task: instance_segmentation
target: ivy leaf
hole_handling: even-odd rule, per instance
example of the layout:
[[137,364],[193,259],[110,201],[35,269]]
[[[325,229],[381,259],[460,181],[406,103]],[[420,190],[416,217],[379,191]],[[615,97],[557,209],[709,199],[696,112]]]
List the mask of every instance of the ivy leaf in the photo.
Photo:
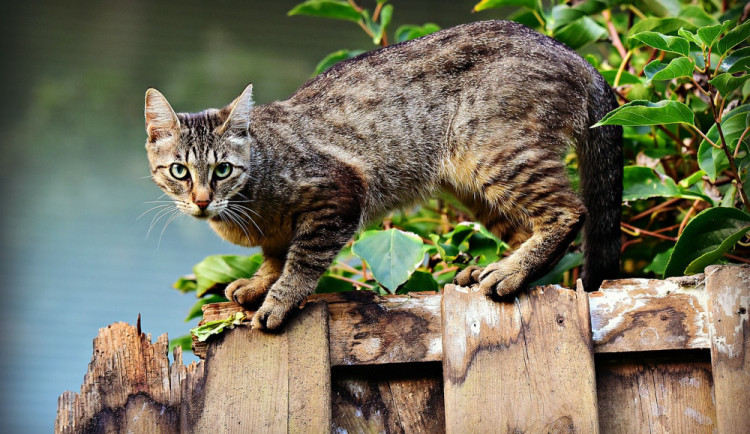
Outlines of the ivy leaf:
[[228,301],[225,297],[213,294],[206,297],[200,299],[193,305],[184,321],[187,322],[194,318],[203,316],[202,306],[206,304],[225,302]]
[[649,167],[639,166],[625,166],[623,174],[623,201],[632,201],[645,199],[655,197],[670,197],[692,199],[701,199],[713,205],[712,200],[706,196],[691,191],[686,188],[677,185],[673,179],[665,175],[659,174]]
[[694,43],[699,46],[702,44],[702,41],[697,35],[690,32],[682,28],[681,27],[678,31],[678,35],[684,38],[689,41]]
[[328,55],[319,62],[316,67],[313,76],[317,75],[323,72],[338,62],[352,58],[364,52],[363,50],[339,50]]
[[529,286],[537,286],[560,283],[562,279],[563,274],[567,271],[583,264],[583,255],[578,252],[570,252],[565,254],[555,266],[548,272],[545,275],[531,283]]
[[497,8],[507,6],[518,6],[525,7],[532,10],[538,10],[539,2],[536,0],[482,0],[473,7],[473,12],[478,12],[484,10],[493,8]]
[[665,35],[675,33],[682,28],[686,30],[694,30],[697,28],[692,23],[680,18],[646,18],[636,23],[628,32],[628,37],[640,33],[649,31],[652,32],[657,32]]
[[750,19],[739,26],[736,27],[730,31],[716,43],[714,52],[717,54],[722,55],[735,46],[747,40],[750,36]]
[[719,68],[721,71],[733,74],[739,72],[750,70],[750,47],[744,47],[734,52],[725,58]]
[[196,280],[194,274],[189,276],[184,276],[179,278],[173,285],[173,287],[183,293],[191,292],[196,291],[197,287]]
[[368,264],[375,280],[392,293],[402,284],[408,280],[411,275],[422,262],[424,258],[423,241],[418,235],[394,229],[382,231],[365,231],[352,246],[352,252]]
[[657,80],[670,80],[682,77],[693,77],[694,64],[692,60],[686,57],[679,57],[674,59],[668,64],[663,63],[658,60],[654,60],[644,67],[644,72],[647,77],[648,81]]
[[[697,157],[699,166],[709,177],[713,183],[719,174],[729,166],[725,153],[720,149],[715,149],[708,141],[703,140],[699,146]],[[730,144],[738,141],[743,131],[749,126],[750,120],[750,105],[745,104],[736,108],[724,115],[721,124],[725,139]],[[715,143],[719,142],[720,138],[716,125],[714,124],[705,135]],[[748,140],[747,135],[745,140]]]
[[238,279],[251,277],[259,267],[262,260],[262,255],[245,256],[227,255],[210,256],[194,266],[193,271],[196,277],[197,288],[196,291],[196,296],[201,297],[208,292],[215,290],[217,286],[228,284]]
[[677,101],[665,100],[654,103],[644,100],[634,100],[610,112],[601,120],[591,127],[593,128],[604,125],[617,125],[630,126],[653,125],[681,123],[694,124],[694,115],[691,109],[683,103]]
[[735,90],[743,86],[746,80],[750,78],[750,74],[744,74],[738,77],[734,77],[731,73],[725,73],[718,75],[708,82],[715,87],[723,97],[725,97]]
[[712,47],[714,43],[718,40],[719,36],[724,32],[729,23],[728,20],[726,23],[702,27],[697,30],[697,34],[701,41],[702,41],[706,48]]
[[681,36],[668,36],[658,32],[650,31],[645,31],[633,35],[629,39],[634,39],[654,48],[664,51],[675,53],[684,56],[688,56],[690,51],[690,45],[689,41]]
[[408,281],[399,288],[397,292],[399,294],[403,294],[411,292],[434,291],[438,291],[439,287],[437,282],[430,272],[416,270],[411,276]]
[[362,17],[361,13],[356,10],[352,5],[345,1],[335,0],[308,0],[299,4],[287,13],[288,16],[299,15],[303,15],[317,17],[321,17],[344,20],[355,22],[359,22]]
[[606,38],[608,34],[607,30],[591,18],[587,16],[585,16],[565,26],[554,33],[553,37],[573,49],[577,49],[594,42]]
[[664,277],[698,273],[703,271],[706,266],[717,263],[722,257],[724,253],[730,250],[750,229],[750,214],[735,208],[725,207],[715,207],[703,211],[694,217],[685,228],[675,246],[664,273]]
[[440,30],[440,26],[436,24],[432,23],[427,23],[422,26],[410,25],[403,25],[398,28],[395,33],[395,39],[397,43],[402,42],[424,36],[435,32]]

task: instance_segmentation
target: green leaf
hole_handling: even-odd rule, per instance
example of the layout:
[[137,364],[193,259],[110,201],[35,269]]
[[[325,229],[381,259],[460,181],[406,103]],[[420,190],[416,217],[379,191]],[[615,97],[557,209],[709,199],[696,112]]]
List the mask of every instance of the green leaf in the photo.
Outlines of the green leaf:
[[214,289],[219,285],[224,285],[232,282],[238,279],[251,277],[259,267],[262,260],[262,255],[245,256],[227,255],[218,255],[214,256],[210,256],[194,266],[193,271],[196,277],[197,285],[196,296],[201,297],[206,293]]
[[733,74],[739,72],[750,70],[750,47],[744,47],[738,50],[737,50],[725,58],[720,66],[719,70]]
[[673,179],[665,175],[659,174],[649,167],[639,166],[625,166],[623,176],[623,201],[632,201],[645,199],[655,197],[668,197],[694,199],[700,199],[712,204],[713,202],[705,196],[690,191],[677,185]]
[[192,276],[184,276],[178,279],[173,285],[173,287],[183,293],[191,292],[196,291],[197,287],[195,276],[191,275]]
[[397,43],[402,42],[424,36],[435,32],[440,30],[440,26],[436,24],[432,23],[427,23],[422,26],[410,25],[403,25],[398,28],[395,33],[395,39]]
[[[709,177],[713,183],[719,174],[729,166],[725,153],[720,149],[716,149],[704,139],[699,146],[697,157],[699,166]],[[729,144],[738,140],[742,133],[748,126],[748,113],[750,113],[750,105],[747,104],[737,107],[724,115],[721,123],[723,135]],[[705,135],[716,144],[721,140],[718,131],[717,126],[714,124]],[[745,140],[749,139],[747,136]]]
[[583,264],[583,255],[578,252],[570,252],[565,254],[553,268],[542,277],[533,282],[528,286],[537,286],[560,283],[565,272]]
[[175,347],[181,347],[183,351],[192,351],[192,335],[188,334],[169,340],[169,352],[172,352]]
[[308,0],[299,4],[287,13],[288,16],[301,15],[330,18],[350,21],[355,22],[359,22],[362,16],[352,5],[345,1],[333,0]]
[[744,74],[738,78],[729,73],[723,73],[710,80],[709,83],[715,87],[723,97],[727,97],[730,93],[744,85],[745,81],[750,78],[750,74]]
[[352,58],[364,52],[363,50],[339,50],[328,55],[319,62],[316,67],[313,75],[317,75],[323,72],[338,62]]
[[315,293],[333,293],[353,291],[355,290],[354,286],[350,283],[346,281],[336,278],[329,274],[325,274],[319,279]]
[[432,274],[426,271],[416,270],[411,276],[408,281],[401,286],[396,293],[403,294],[411,292],[436,291],[439,289],[438,284]]
[[681,27],[678,31],[678,35],[684,38],[689,41],[694,43],[699,46],[703,43],[702,42],[701,40],[697,35],[690,32],[682,28]]
[[636,0],[635,2],[637,7],[644,12],[646,12],[660,17],[675,16],[680,12],[681,6],[680,2],[677,0]]
[[225,297],[213,294],[206,297],[200,299],[193,305],[184,321],[187,322],[194,318],[201,317],[203,314],[202,306],[206,304],[225,302],[228,301]]
[[567,25],[553,33],[553,37],[573,49],[577,49],[601,39],[605,39],[608,35],[607,30],[587,15]]
[[722,55],[732,48],[746,40],[750,37],[750,20],[747,20],[742,24],[729,31],[724,37],[717,42],[714,50],[716,54]]
[[670,257],[675,247],[671,247],[665,251],[655,255],[652,261],[648,266],[644,268],[643,272],[651,272],[659,276],[663,275]]
[[712,47],[713,45],[728,25],[728,21],[723,24],[720,24],[702,27],[697,30],[697,34],[700,39],[705,45],[706,48]]
[[674,59],[668,64],[664,64],[658,60],[654,60],[644,67],[644,72],[649,81],[656,80],[670,80],[682,77],[693,77],[694,64],[692,60],[686,57],[679,57]]
[[690,44],[688,40],[680,36],[669,36],[653,31],[645,31],[633,35],[629,39],[634,39],[654,48],[664,51],[671,52],[685,56],[688,56],[690,49]]
[[200,342],[204,342],[210,337],[221,333],[226,329],[231,329],[248,319],[245,314],[241,312],[236,312],[233,316],[223,319],[211,321],[190,330],[190,331]]
[[434,245],[441,259],[449,263],[454,261],[460,253],[459,249],[455,246],[451,244],[447,244],[443,243],[440,236],[436,234],[430,234],[429,237],[433,241]]
[[383,231],[365,231],[352,246],[352,252],[368,264],[376,281],[392,293],[402,284],[407,281],[410,276],[422,262],[424,258],[423,247],[423,241],[418,235],[394,229]]
[[680,28],[691,31],[696,29],[696,26],[685,20],[680,18],[646,18],[636,23],[628,32],[628,38],[636,34],[649,31],[661,33],[666,35],[669,34],[677,33]]
[[690,108],[683,103],[677,101],[663,100],[656,103],[652,103],[644,100],[636,100],[628,103],[608,113],[606,116],[591,128],[603,125],[618,125],[629,126],[654,125],[679,123],[694,124],[694,115]]
[[386,29],[389,24],[390,24],[392,20],[393,10],[393,6],[389,4],[382,7],[380,14],[380,24],[383,29]]
[[686,20],[699,27],[708,26],[719,24],[719,21],[707,13],[703,7],[696,5],[685,5],[679,13],[678,17]]
[[687,225],[679,238],[665,270],[664,277],[698,273],[703,271],[706,266],[717,263],[725,252],[729,251],[750,229],[750,214],[735,208],[717,207],[705,210],[694,217]]
[[[624,70],[621,74],[620,79],[618,85],[639,84],[643,83],[642,78],[630,73]],[[610,86],[613,86],[618,70],[612,69],[608,70],[599,71],[603,78],[607,81]]]
[[540,3],[536,0],[482,0],[473,7],[473,12],[478,12],[484,10],[493,8],[497,8],[507,6],[518,6],[525,7],[532,10],[537,10]]

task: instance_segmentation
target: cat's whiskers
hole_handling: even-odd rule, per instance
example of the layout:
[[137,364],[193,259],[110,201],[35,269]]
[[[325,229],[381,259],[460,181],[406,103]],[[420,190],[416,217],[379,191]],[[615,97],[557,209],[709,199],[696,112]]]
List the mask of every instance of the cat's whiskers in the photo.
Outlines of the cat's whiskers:
[[252,240],[245,226],[242,222],[242,218],[238,215],[231,209],[228,207],[224,209],[224,211],[227,217],[237,226],[238,226],[245,235],[247,239],[249,244],[252,244]]
[[261,236],[265,236],[263,232],[253,218],[248,212],[255,214],[262,219],[264,218],[259,214],[253,210],[245,206],[230,202],[227,207],[227,209],[240,214],[252,223],[257,229]]
[[157,250],[160,246],[160,244],[164,234],[168,225],[178,217],[182,216],[183,215],[179,210],[175,210],[175,211],[169,218],[164,225],[164,226],[160,234],[159,240],[157,244]]
[[172,208],[166,208],[159,211],[153,218],[150,225],[146,235],[147,239],[150,235],[150,233],[159,221],[163,219],[164,217],[180,213],[180,212],[176,207]]
[[143,217],[150,212],[161,209],[167,207],[173,206],[173,204],[170,200],[169,203],[166,203],[154,206],[145,211],[136,218],[136,221],[140,220]]

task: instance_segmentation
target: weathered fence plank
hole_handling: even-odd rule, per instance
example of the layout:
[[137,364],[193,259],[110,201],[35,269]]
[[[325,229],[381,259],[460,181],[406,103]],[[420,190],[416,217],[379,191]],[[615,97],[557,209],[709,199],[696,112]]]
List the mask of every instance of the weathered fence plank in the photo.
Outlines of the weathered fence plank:
[[597,392],[601,432],[616,434],[657,433],[716,433],[715,412],[712,397],[712,379],[708,355],[673,352],[658,357],[652,352],[647,353],[608,354],[597,357]]
[[310,303],[290,321],[284,334],[269,334],[243,326],[227,332],[208,348],[206,371],[212,374],[205,379],[202,396],[194,397],[201,402],[189,411],[191,419],[186,428],[191,432],[325,432],[331,428],[330,397],[330,366],[328,356],[328,317],[325,302]]
[[375,365],[366,368],[357,366],[333,368],[333,422],[334,432],[362,433],[422,433],[429,434],[445,432],[441,365],[435,362],[424,364]]
[[595,353],[606,353],[630,351],[656,351],[676,349],[691,349],[708,348],[709,344],[704,278],[702,274],[689,279],[683,278],[679,281],[665,280],[629,279],[613,281],[605,281],[600,290],[589,294]]
[[447,285],[443,294],[443,369],[446,421],[446,433],[462,433],[469,429],[479,432],[598,432],[595,377],[585,293],[550,286],[535,288],[516,297],[514,301],[496,302],[471,289]]
[[750,433],[750,324],[748,311],[750,307],[750,266],[735,267],[711,266],[706,269],[707,281],[707,290],[709,297],[709,310],[711,317],[711,358],[715,390],[717,424],[720,433]]

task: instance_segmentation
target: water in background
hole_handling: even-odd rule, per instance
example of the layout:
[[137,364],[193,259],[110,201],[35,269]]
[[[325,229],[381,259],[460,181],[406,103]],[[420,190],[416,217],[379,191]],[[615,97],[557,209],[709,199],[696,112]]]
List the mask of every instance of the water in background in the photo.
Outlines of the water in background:
[[[208,254],[249,252],[218,239],[204,223],[186,218],[178,219],[163,231],[161,223],[146,237],[153,213],[137,219],[162,192],[149,180],[144,144],[143,95],[148,86],[160,89],[179,112],[226,105],[252,80],[257,103],[285,98],[310,76],[316,63],[328,53],[343,48],[369,48],[371,42],[351,23],[285,15],[298,1],[129,1],[14,2],[5,6],[0,26],[3,62],[0,72],[0,177],[0,241],[0,274],[2,278],[0,323],[0,432],[50,432],[53,426],[58,396],[66,389],[78,391],[92,353],[92,341],[98,329],[119,320],[134,324],[140,312],[143,330],[155,336],[167,332],[172,338],[186,333],[195,324],[182,322],[195,297],[169,289],[172,282]],[[395,2],[394,24],[435,22],[444,27],[491,16],[469,14],[473,1],[421,1]]]

